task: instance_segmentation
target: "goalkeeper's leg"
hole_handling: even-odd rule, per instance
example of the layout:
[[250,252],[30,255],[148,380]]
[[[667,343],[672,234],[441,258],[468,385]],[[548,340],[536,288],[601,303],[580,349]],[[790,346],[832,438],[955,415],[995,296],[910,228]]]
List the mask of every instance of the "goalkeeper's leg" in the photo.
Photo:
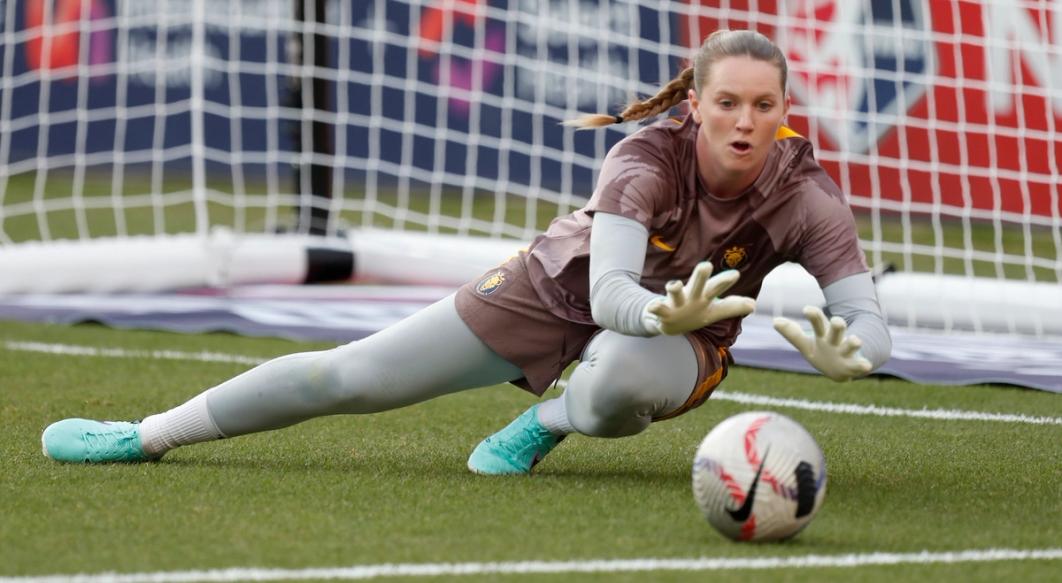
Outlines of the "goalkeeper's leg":
[[280,428],[319,416],[349,413],[371,413],[397,408],[461,390],[500,383],[524,376],[520,369],[501,358],[478,339],[459,318],[451,296],[392,326],[364,339],[331,350],[294,354],[271,360],[198,395],[187,402],[167,412],[145,418],[139,425],[126,423],[111,424],[84,420],[65,420],[48,427],[42,438],[46,455],[64,461],[137,461],[159,457],[168,450],[182,445]]
[[562,405],[573,430],[585,435],[599,437],[622,437],[637,434],[644,430],[655,420],[672,416],[685,410],[695,395],[702,375],[694,345],[689,337],[664,335],[647,338],[628,336],[605,330],[596,336],[587,347],[580,363],[572,373],[565,391],[556,406]]
[[704,339],[693,336],[632,337],[604,330],[595,336],[587,346],[562,396],[534,405],[506,427],[482,441],[471,454],[467,465],[473,472],[493,475],[526,474],[568,434],[576,432],[595,437],[621,437],[640,433],[654,421],[674,417],[700,405],[725,374],[725,356]]

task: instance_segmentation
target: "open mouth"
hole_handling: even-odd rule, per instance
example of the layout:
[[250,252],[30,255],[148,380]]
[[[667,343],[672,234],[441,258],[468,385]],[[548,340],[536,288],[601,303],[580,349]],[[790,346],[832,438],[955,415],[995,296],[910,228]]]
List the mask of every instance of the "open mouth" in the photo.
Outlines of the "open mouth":
[[730,144],[732,149],[739,153],[746,153],[751,150],[752,147],[750,143],[743,141],[735,141]]

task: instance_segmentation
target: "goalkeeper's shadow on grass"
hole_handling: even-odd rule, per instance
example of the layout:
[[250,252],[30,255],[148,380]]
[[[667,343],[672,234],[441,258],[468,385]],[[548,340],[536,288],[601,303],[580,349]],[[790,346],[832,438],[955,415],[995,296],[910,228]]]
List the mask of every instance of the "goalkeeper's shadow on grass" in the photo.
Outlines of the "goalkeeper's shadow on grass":
[[160,460],[145,463],[139,465],[155,466],[161,469],[168,468],[190,469],[194,468],[258,470],[271,471],[297,472],[306,474],[340,472],[348,473],[363,470],[365,464],[360,464],[357,459],[342,459],[337,456],[301,457],[295,455],[263,458],[236,455],[200,454],[201,455],[167,456]]
[[392,460],[381,464],[378,459],[370,460],[362,459],[355,455],[344,458],[337,454],[312,458],[299,457],[295,455],[264,458],[233,455],[188,456],[168,458],[146,463],[162,468],[169,467],[185,469],[198,468],[224,470],[255,470],[313,475],[335,474],[351,476],[377,476],[388,475],[406,478],[413,476],[434,480],[456,477],[470,476],[463,459],[445,463],[426,464],[403,460]]
[[658,484],[665,483],[681,483],[683,487],[688,487],[689,479],[689,468],[662,469],[646,470],[632,467],[628,469],[620,468],[600,468],[583,466],[581,467],[565,467],[554,469],[548,469],[544,468],[527,476],[508,476],[508,478],[523,479],[559,479],[563,480],[576,479],[583,481],[598,481],[611,485],[620,485],[620,480],[629,482]]
[[371,458],[363,458],[355,454],[345,459],[337,455],[324,455],[314,458],[280,456],[267,458],[232,455],[205,455],[175,456],[137,465],[184,468],[239,469],[293,472],[309,474],[340,473],[355,475],[392,475],[396,477],[415,476],[426,479],[458,479],[473,478],[484,483],[510,484],[528,481],[575,481],[585,483],[600,483],[615,487],[625,482],[635,485],[661,484],[666,483],[687,487],[689,479],[688,467],[650,469],[638,468],[595,467],[591,465],[551,467],[538,469],[527,475],[479,476],[468,470],[463,456],[445,460],[435,459],[429,465],[418,459],[389,458],[383,452]]

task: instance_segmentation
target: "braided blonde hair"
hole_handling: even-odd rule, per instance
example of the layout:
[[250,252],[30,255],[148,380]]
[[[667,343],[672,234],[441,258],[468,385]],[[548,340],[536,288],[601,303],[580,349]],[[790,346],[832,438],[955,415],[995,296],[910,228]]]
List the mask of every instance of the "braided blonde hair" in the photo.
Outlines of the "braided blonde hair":
[[774,64],[780,69],[782,92],[786,91],[788,70],[785,56],[778,47],[765,36],[755,31],[722,29],[714,32],[705,39],[694,59],[694,65],[684,69],[655,95],[647,99],[632,101],[619,115],[589,114],[562,123],[580,129],[592,129],[614,124],[640,120],[665,113],[686,99],[690,89],[698,90],[707,83],[712,65],[723,58],[735,56],[745,56]]

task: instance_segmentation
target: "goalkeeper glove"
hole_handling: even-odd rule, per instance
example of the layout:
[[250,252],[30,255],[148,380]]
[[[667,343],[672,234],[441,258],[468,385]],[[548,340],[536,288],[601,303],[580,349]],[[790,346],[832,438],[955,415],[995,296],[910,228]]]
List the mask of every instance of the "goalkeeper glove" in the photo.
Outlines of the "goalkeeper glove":
[[652,301],[643,309],[642,320],[648,331],[653,334],[679,335],[696,330],[725,319],[749,315],[755,308],[755,300],[742,296],[717,297],[737,282],[740,274],[735,270],[729,270],[712,277],[712,263],[703,261],[696,266],[686,286],[676,279],[666,284],[666,295]]
[[834,381],[843,382],[870,372],[872,368],[871,362],[858,353],[863,343],[856,335],[845,336],[847,325],[843,319],[836,316],[828,320],[820,308],[813,306],[806,306],[803,311],[804,315],[812,325],[813,336],[806,335],[799,325],[790,319],[779,317],[774,320],[774,328],[794,346],[803,355],[805,359],[824,375]]

